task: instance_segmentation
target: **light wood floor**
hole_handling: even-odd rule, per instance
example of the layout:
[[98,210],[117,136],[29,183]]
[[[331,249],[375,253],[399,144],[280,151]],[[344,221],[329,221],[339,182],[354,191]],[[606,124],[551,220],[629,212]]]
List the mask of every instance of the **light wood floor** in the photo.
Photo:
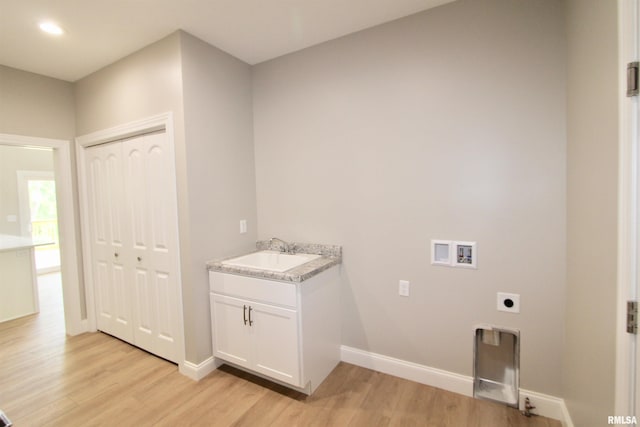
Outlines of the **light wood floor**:
[[347,364],[341,363],[313,396],[308,397],[228,367],[223,367],[197,383],[178,373],[176,366],[102,333],[85,334],[74,337],[65,337],[60,298],[55,281],[41,286],[41,314],[0,324],[0,407],[17,427],[28,426],[278,426],[472,426],[484,427],[516,426],[561,427],[559,422],[540,417],[525,418],[515,409],[466,397]]

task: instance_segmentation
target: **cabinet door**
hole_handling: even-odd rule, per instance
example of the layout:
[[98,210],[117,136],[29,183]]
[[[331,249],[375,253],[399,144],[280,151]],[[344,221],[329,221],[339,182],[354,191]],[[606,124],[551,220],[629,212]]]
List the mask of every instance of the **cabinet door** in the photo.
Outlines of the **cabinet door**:
[[249,332],[248,315],[248,302],[243,300],[211,293],[210,298],[212,314],[212,324],[214,356],[246,368],[252,368],[250,358],[251,349]]
[[168,360],[177,362],[179,358],[180,314],[181,294],[180,290],[177,221],[177,208],[173,154],[166,132],[140,136],[123,142],[124,185],[126,197],[125,220],[130,229],[130,256],[131,268],[134,333],[135,344]]
[[252,303],[250,305],[251,310],[250,314],[251,324],[249,332],[253,342],[253,369],[262,374],[295,386],[302,386],[301,382],[300,351],[298,333],[298,318],[297,311],[264,304]]
[[98,329],[131,343],[134,341],[133,334],[132,312],[128,272],[131,267],[131,255],[127,252],[130,245],[129,240],[129,232],[123,219],[124,200],[122,172],[122,155],[120,142],[88,148],[85,153],[87,169],[86,184],[87,186],[92,263],[92,272],[95,290]]

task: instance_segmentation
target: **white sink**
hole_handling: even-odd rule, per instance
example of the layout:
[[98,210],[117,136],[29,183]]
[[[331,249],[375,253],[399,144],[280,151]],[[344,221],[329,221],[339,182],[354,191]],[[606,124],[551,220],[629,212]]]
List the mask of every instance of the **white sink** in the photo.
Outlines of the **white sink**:
[[249,254],[223,261],[222,262],[223,265],[227,265],[279,272],[283,272],[306,263],[312,260],[320,257],[320,255],[310,254],[288,254],[275,251],[259,251]]

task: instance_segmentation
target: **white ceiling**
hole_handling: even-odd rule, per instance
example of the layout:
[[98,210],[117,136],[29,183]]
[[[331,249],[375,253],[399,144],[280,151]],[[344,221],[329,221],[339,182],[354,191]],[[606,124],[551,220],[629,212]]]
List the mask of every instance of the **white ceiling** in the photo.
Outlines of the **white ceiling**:
[[[250,64],[255,64],[288,53],[449,2],[454,0],[0,0],[0,64],[69,81],[75,81],[179,29],[186,31]],[[37,28],[41,20],[53,20],[63,27],[66,33],[58,37],[48,36]]]

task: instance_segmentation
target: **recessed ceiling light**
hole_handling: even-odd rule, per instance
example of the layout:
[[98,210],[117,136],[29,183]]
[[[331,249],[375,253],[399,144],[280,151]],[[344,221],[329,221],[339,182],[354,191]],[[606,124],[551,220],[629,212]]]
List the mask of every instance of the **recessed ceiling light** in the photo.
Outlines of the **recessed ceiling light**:
[[65,32],[64,31],[61,27],[56,24],[52,22],[43,22],[39,24],[39,28],[43,31],[49,34],[56,35],[61,35]]

